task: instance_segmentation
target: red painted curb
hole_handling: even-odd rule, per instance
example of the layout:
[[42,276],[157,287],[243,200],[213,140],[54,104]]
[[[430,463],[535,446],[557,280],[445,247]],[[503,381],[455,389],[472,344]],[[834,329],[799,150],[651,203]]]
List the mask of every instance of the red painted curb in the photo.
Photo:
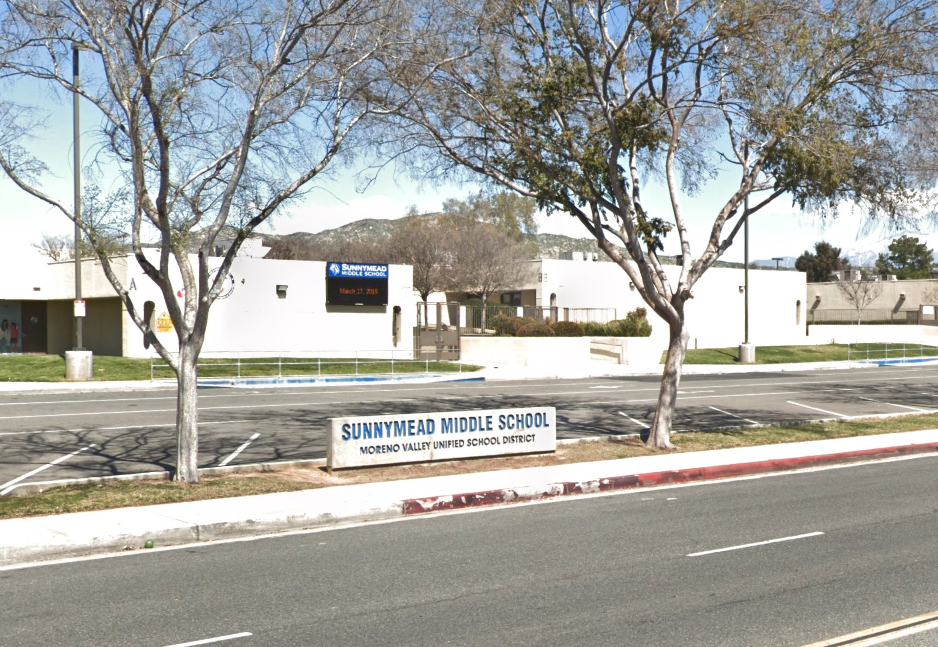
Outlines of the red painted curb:
[[569,495],[611,491],[668,484],[708,480],[852,462],[917,454],[938,452],[938,442],[831,454],[697,468],[601,478],[584,482],[566,482],[512,489],[501,489],[447,496],[410,499],[403,501],[403,515],[410,515],[490,505],[539,500]]

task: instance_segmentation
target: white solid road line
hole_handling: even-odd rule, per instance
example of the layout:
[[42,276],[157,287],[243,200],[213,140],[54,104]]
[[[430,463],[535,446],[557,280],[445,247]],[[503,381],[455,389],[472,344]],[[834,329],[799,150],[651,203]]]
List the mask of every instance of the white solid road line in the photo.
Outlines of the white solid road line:
[[637,420],[626,414],[620,411],[619,414],[626,418],[637,425],[644,428],[650,428],[647,424]]
[[835,647],[839,646],[860,647],[868,647],[885,643],[901,638],[931,630],[938,629],[938,612],[930,613],[875,627],[869,629],[806,645],[803,647]]
[[762,424],[752,420],[729,412],[709,405],[709,408],[716,411],[735,418],[751,423],[753,425],[760,426]]
[[766,545],[823,535],[823,532],[814,532],[799,535],[786,537],[764,541],[705,551],[689,554],[685,556],[689,557],[695,557],[731,551]]
[[[92,432],[115,431],[134,429],[145,429],[167,427],[175,427],[177,423],[167,423],[144,425],[135,425],[91,428],[38,430],[13,432],[0,432],[0,437],[7,436],[25,435],[55,433],[73,433]],[[255,422],[252,420],[228,420],[226,421],[211,421],[198,423],[199,427],[210,425],[233,424],[238,423]]]
[[54,460],[47,464],[33,470],[17,478],[0,485],[0,495],[4,495],[14,488],[12,486],[38,473],[56,465],[78,454],[96,446],[96,444],[90,444],[90,445]]
[[243,632],[241,633],[233,634],[211,638],[177,644],[166,646],[169,647],[192,647],[209,644],[241,638],[252,636],[253,634],[249,632]]
[[792,401],[786,401],[787,403],[805,408],[832,415],[840,417],[845,419],[849,418],[849,416],[831,411],[807,405]]
[[244,443],[240,446],[231,454],[221,462],[219,463],[219,467],[225,467],[229,462],[235,458],[245,449],[257,438],[259,437],[260,433],[255,433]]

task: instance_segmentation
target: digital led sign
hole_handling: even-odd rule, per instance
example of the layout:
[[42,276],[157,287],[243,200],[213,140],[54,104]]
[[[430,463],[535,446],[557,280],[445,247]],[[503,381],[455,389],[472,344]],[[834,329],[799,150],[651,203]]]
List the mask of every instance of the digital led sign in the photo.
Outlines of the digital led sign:
[[388,302],[388,264],[370,264],[327,262],[326,267],[326,305],[353,306],[386,306]]

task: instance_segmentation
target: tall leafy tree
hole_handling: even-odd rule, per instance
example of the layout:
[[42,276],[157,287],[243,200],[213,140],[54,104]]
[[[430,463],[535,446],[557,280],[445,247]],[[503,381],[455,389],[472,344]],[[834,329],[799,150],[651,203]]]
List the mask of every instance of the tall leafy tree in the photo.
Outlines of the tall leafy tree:
[[796,259],[795,268],[799,271],[807,273],[807,282],[822,282],[831,281],[834,272],[849,269],[849,261],[841,256],[841,249],[833,246],[823,240],[814,244],[814,253],[807,250]]
[[[418,69],[428,69],[425,52],[451,51],[454,61],[433,70],[406,114],[410,150],[418,144],[439,154],[415,159],[427,176],[469,171],[538,201],[541,208],[574,216],[635,285],[644,300],[668,325],[670,338],[649,446],[670,447],[670,430],[689,333],[684,309],[701,277],[732,244],[745,221],[782,196],[804,209],[831,214],[843,201],[860,204],[866,212],[894,218],[904,214],[913,198],[893,130],[906,116],[904,94],[933,86],[937,7],[931,0],[702,0],[686,2],[607,0],[524,0],[496,4],[481,0],[436,0],[428,10],[434,23],[446,26],[447,36],[411,56]],[[692,240],[684,200],[715,176],[732,176],[731,189],[707,212],[708,232],[696,245]],[[654,209],[642,199],[648,186],[663,183],[668,200],[664,208]],[[668,237],[678,252],[676,272],[667,270],[660,257]],[[410,83],[401,92],[418,89]]]
[[888,247],[888,253],[879,254],[876,264],[876,268],[880,273],[894,275],[900,280],[929,278],[935,263],[932,250],[924,243],[920,243],[917,237],[903,235],[893,240]]
[[[401,59],[401,24],[411,19],[410,4],[395,0],[136,0],[4,0],[0,6],[0,72],[29,88],[37,84],[80,95],[96,120],[102,172],[117,178],[118,194],[101,194],[100,203],[121,206],[125,219],[109,220],[123,228],[139,268],[159,287],[176,333],[177,350],[163,344],[101,250],[101,218],[81,219],[79,224],[128,313],[146,340],[174,370],[178,379],[176,480],[198,481],[197,367],[211,307],[223,285],[213,277],[226,275],[243,241],[259,226],[306,189],[359,144],[368,142],[361,127],[377,114],[388,113],[397,107],[388,89]],[[70,201],[43,191],[41,181],[47,170],[26,138],[37,133],[36,106],[15,105],[16,87],[6,87],[0,95],[0,167],[17,186],[75,220]],[[235,236],[215,275],[210,272],[211,254],[219,234]],[[75,85],[70,64],[73,49],[78,49],[85,64],[80,87]],[[148,235],[159,248],[151,254],[141,244]],[[432,26],[414,21],[413,30]]]
[[481,191],[470,196],[466,200],[450,199],[443,202],[443,213],[453,218],[488,223],[501,228],[518,241],[523,240],[525,235],[533,235],[537,233],[538,226],[535,218],[536,210],[536,203],[534,199],[509,191],[487,192]]

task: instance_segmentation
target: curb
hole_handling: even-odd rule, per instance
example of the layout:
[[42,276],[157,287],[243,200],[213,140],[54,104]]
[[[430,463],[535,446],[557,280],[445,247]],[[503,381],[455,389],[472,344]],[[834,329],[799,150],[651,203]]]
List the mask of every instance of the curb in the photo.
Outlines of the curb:
[[735,464],[600,478],[583,482],[562,482],[522,488],[492,490],[454,495],[404,500],[403,505],[403,515],[407,516],[485,506],[544,500],[560,497],[693,482],[785,471],[930,453],[938,453],[938,443],[908,445],[823,455]]
[[[16,518],[2,521],[4,535],[8,540],[0,549],[0,567],[14,568],[30,563],[141,550],[148,540],[162,548],[230,539],[247,538],[283,532],[320,529],[356,523],[386,520],[487,506],[550,500],[564,497],[705,481],[885,459],[938,453],[938,439],[926,442],[812,455],[617,475],[580,481],[545,482],[511,488],[494,489],[450,495],[403,499],[380,496],[378,487],[365,499],[346,499],[340,486],[333,490],[333,497],[314,505],[306,494],[318,490],[254,496],[282,496],[281,505],[272,510],[268,507],[246,514],[242,498],[208,500],[179,504],[76,513],[72,515]],[[83,523],[75,524],[77,515],[88,515]]]

